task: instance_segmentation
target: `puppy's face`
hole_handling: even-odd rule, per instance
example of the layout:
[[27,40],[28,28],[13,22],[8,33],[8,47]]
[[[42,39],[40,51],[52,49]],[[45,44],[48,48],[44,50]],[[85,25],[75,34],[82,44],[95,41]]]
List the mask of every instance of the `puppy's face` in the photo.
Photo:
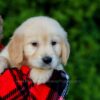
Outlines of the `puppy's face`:
[[61,44],[62,40],[61,40],[60,36],[54,33],[45,33],[44,31],[39,33],[28,34],[25,39],[24,49],[24,53],[25,57],[27,60],[30,66],[34,67],[43,68],[56,68],[61,62]]
[[51,68],[55,69],[61,64],[65,64],[69,56],[69,46],[68,42],[66,38],[66,33],[59,24],[59,23],[52,19],[43,17],[38,17],[40,18],[32,18],[27,21],[20,26],[15,32],[13,37],[8,46],[9,54],[11,61],[16,67],[18,64],[22,64],[22,62],[26,62],[31,68],[35,67],[38,68],[47,69],[51,69]]

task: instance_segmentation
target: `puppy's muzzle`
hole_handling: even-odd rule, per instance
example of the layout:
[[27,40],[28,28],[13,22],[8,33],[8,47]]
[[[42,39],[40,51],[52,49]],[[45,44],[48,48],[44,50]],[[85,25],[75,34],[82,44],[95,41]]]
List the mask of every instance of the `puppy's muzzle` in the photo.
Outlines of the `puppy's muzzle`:
[[50,56],[46,56],[42,58],[43,63],[48,64],[50,64],[52,62],[52,58]]

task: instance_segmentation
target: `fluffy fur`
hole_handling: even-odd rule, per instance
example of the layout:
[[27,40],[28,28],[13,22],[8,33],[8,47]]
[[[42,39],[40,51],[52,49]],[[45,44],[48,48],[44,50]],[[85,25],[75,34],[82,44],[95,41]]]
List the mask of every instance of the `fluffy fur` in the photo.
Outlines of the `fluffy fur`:
[[[10,41],[3,51],[1,53],[0,58],[0,69],[1,73],[4,69],[3,65],[4,66],[7,66],[7,64],[10,64],[11,67],[16,67],[20,68],[23,65],[28,65],[31,69],[30,73],[30,77],[33,81],[35,83],[39,84],[47,82],[50,77],[51,76],[54,69],[59,70],[63,70],[62,64],[66,64],[66,63],[68,59],[70,50],[68,41],[67,40],[67,34],[61,26],[57,21],[53,19],[48,17],[41,16],[39,17],[33,17],[27,20],[18,27],[15,31]],[[46,56],[48,56],[52,58],[52,59],[51,63],[47,64],[44,63],[42,58]]]

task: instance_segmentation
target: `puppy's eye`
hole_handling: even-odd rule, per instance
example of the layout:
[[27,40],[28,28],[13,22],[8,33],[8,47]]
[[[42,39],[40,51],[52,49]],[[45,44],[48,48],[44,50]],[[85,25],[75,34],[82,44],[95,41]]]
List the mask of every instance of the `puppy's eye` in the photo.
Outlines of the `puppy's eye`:
[[37,42],[34,42],[33,41],[32,46],[37,47],[38,45],[38,43]]
[[58,43],[55,41],[53,41],[51,42],[52,46],[54,46]]

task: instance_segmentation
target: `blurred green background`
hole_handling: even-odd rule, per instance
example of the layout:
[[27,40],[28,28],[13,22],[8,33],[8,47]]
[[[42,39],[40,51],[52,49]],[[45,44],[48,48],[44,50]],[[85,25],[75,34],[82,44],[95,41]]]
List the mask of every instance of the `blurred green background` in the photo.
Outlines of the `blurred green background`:
[[49,16],[59,21],[60,23],[68,33],[68,38],[70,43],[71,51],[70,57],[68,63],[65,68],[68,73],[69,73],[70,77],[70,87],[68,92],[68,96],[66,96],[66,100],[100,100],[100,69],[99,71],[100,63],[100,14],[100,0],[0,0],[0,13],[3,17],[4,21],[4,30],[3,35],[4,33],[4,39],[2,42],[6,44],[11,36],[13,32],[16,28],[18,26],[29,17],[36,16],[44,15]]

